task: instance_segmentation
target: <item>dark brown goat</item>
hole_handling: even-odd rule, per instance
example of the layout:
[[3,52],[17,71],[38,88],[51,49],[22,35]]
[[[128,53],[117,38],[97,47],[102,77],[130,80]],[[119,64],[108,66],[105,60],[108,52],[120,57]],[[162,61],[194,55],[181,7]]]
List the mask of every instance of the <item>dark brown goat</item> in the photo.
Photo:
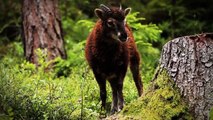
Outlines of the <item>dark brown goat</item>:
[[112,114],[122,109],[124,102],[122,90],[123,88],[123,81],[129,64],[130,62],[130,68],[133,75],[134,81],[138,91],[138,95],[141,96],[143,88],[139,71],[140,57],[135,44],[134,40],[133,35],[125,20],[126,15],[130,12],[130,8],[123,10],[120,8],[115,7],[109,8],[104,5],[100,5],[100,8],[95,9],[96,16],[100,18],[97,22],[87,39],[86,47],[85,51],[87,60],[89,64],[92,69],[97,82],[100,88],[100,95],[102,103],[102,108],[105,108],[106,102],[106,80],[108,80],[111,86],[113,95],[112,110],[111,112]]

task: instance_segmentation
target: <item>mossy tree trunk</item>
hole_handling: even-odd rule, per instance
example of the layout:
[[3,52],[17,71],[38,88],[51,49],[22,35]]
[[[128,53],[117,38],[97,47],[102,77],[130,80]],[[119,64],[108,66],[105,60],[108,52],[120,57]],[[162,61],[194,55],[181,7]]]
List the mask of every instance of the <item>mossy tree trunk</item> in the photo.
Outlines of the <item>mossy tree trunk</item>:
[[181,94],[186,101],[189,105],[190,111],[193,115],[196,120],[205,120],[209,119],[209,114],[210,110],[213,106],[213,33],[208,33],[206,34],[202,34],[191,36],[180,37],[168,42],[163,48],[160,61],[160,67],[157,73],[160,73],[161,70],[166,69],[171,77],[173,79],[180,90]]
[[58,0],[22,0],[22,21],[23,35],[24,51],[26,59],[31,62],[37,64],[37,58],[35,52],[36,49],[39,48],[44,52],[47,52],[44,54],[47,54],[48,60],[51,60],[57,57],[67,58],[66,57],[66,53],[64,47],[64,39],[63,41],[61,22],[58,10]]

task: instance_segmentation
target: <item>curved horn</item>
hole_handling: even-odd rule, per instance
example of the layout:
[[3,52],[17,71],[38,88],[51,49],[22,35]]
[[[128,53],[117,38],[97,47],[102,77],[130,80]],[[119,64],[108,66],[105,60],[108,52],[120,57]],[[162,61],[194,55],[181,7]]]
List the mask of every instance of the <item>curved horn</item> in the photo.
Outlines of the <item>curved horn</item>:
[[122,10],[122,5],[120,3],[120,8],[118,9]]
[[103,4],[101,4],[100,7],[102,10],[109,12],[111,11],[110,8]]

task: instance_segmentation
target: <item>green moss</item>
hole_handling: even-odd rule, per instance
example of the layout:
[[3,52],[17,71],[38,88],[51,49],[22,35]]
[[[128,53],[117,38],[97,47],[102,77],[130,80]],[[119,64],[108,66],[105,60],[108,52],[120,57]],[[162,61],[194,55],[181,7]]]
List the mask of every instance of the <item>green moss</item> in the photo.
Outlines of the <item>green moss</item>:
[[192,118],[188,112],[188,108],[184,101],[182,100],[178,89],[170,78],[165,70],[159,74],[157,79],[152,83],[150,87],[142,97],[126,106],[119,115],[120,119],[129,118],[134,119],[155,120],[168,120],[182,118],[189,120],[187,119],[192,119]]
[[210,118],[210,120],[213,120],[213,107],[212,107],[209,114]]

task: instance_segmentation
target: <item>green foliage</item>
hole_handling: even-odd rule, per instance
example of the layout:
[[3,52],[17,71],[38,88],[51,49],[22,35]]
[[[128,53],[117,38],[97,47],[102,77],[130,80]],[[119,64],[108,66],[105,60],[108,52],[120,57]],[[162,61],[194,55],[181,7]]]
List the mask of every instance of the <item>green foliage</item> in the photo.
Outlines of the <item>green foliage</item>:
[[182,36],[199,33],[206,32],[212,32],[213,29],[212,18],[208,17],[209,15],[207,14],[212,14],[212,7],[213,1],[203,0],[205,1],[195,0],[186,0],[188,1],[180,0],[171,1],[165,0],[152,0],[150,1],[143,1],[144,5],[141,10],[141,14],[145,17],[147,18],[147,22],[152,22],[158,25],[163,31],[163,37],[167,39],[172,39],[176,37]]
[[128,24],[133,28],[134,32],[133,31],[136,41],[136,42],[140,42],[141,44],[145,44],[149,42],[149,43],[157,41],[160,39],[160,33],[163,31],[161,30],[154,24],[144,25],[140,23],[143,20],[145,20],[145,18],[139,17],[136,16],[140,13],[139,12],[135,12],[130,14],[129,14],[126,19],[127,19]]
[[4,45],[12,41],[17,40],[16,37],[19,36],[20,32],[19,30],[21,18],[20,13],[21,5],[19,0],[2,0],[0,6],[0,27],[0,44],[3,45]]
[[[82,89],[81,86],[85,81],[89,75],[82,76],[82,74],[86,74],[85,69],[81,67],[73,71],[68,78],[60,77],[55,77],[55,71],[46,69],[54,61],[45,62],[45,57],[39,49],[37,53],[39,57],[39,64],[40,66],[36,69],[35,65],[28,62],[25,62],[21,64],[9,65],[7,63],[9,58],[5,58],[0,65],[0,78],[1,76],[0,85],[0,100],[1,105],[6,113],[11,117],[15,119],[69,119],[73,118],[76,119],[87,118],[88,116],[92,118],[94,115],[94,111],[88,110],[88,106],[81,109],[81,105],[82,99],[88,100],[82,97],[81,90],[84,94],[84,88],[87,92],[91,92],[96,93],[92,90],[90,90],[90,85],[95,86],[95,81],[89,82],[88,86],[84,86]],[[80,115],[83,110],[84,112],[83,116]],[[90,102],[84,102],[87,103],[93,103],[91,99]],[[99,102],[97,99],[95,102]]]
[[152,83],[150,87],[145,93],[142,97],[126,106],[122,111],[120,117],[123,118],[135,119],[156,120],[162,120],[181,119],[185,119],[189,120],[192,119],[192,118],[188,112],[188,108],[184,101],[182,99],[177,86],[175,86],[174,82],[168,75],[164,69],[158,76],[156,80]]

